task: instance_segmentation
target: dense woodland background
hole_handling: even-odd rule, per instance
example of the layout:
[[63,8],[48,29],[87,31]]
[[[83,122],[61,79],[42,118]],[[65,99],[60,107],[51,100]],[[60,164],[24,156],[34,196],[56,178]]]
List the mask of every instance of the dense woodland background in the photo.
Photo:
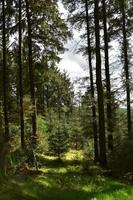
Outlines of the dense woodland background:
[[[65,154],[70,151],[82,152],[83,160],[83,170],[88,170],[90,161],[94,161],[95,165],[108,169],[108,173],[122,174],[127,173],[133,173],[133,138],[132,115],[132,96],[133,80],[132,82],[133,48],[132,44],[133,38],[133,0],[62,0],[62,3],[68,12],[68,18],[64,20],[59,8],[58,1],[52,0],[39,0],[35,1],[31,0],[2,0],[0,3],[0,172],[1,176],[17,173],[26,170],[36,168],[38,171],[42,166],[42,155],[55,156],[60,163]],[[80,31],[81,35],[82,44],[77,45],[77,54],[80,53],[84,56],[88,70],[85,77],[75,81],[81,86],[79,91],[75,90],[67,72],[61,72],[58,68],[58,64],[61,59],[59,55],[65,51],[65,43],[73,37],[72,29]]]

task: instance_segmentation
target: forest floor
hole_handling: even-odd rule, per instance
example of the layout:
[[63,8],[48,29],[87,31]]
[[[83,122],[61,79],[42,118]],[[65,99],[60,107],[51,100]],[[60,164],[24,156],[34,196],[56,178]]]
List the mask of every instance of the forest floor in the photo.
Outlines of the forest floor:
[[[80,163],[80,161],[75,161],[69,157],[62,162],[57,162],[55,158],[46,156],[40,159],[44,159],[43,167],[40,168],[40,174],[23,175],[21,174],[13,176],[2,182],[0,188],[0,200],[133,200],[133,186],[131,185],[125,184],[111,178],[105,177],[96,173],[96,166],[91,166],[90,174],[83,172],[83,167]],[[95,171],[95,174],[92,172]]]

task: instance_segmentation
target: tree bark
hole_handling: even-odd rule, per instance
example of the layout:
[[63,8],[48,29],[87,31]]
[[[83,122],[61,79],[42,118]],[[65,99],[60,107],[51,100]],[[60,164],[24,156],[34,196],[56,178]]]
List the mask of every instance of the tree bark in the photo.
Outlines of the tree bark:
[[5,148],[5,144],[4,140],[5,140],[3,132],[2,121],[3,123],[2,118],[2,107],[0,104],[0,175],[5,176],[6,174],[6,167],[5,152],[4,154]]
[[93,75],[92,62],[92,54],[91,49],[90,34],[89,18],[88,11],[88,2],[89,1],[85,0],[86,17],[87,33],[87,39],[88,49],[87,47],[88,51],[88,60],[90,77],[91,93],[92,108],[92,112],[93,128],[94,144],[94,161],[97,162],[98,162],[98,143],[97,128],[96,110],[95,100],[94,89]]
[[104,105],[103,88],[102,82],[101,69],[101,62],[100,45],[100,36],[99,19],[99,0],[95,0],[94,16],[95,24],[95,33],[96,51],[96,83],[97,87],[98,103],[99,122],[99,150],[100,160],[100,164],[102,167],[106,167],[107,163],[106,156],[106,147],[105,130],[105,122],[104,109]]
[[111,94],[111,89],[110,78],[109,61],[109,49],[108,40],[107,23],[107,19],[106,8],[106,4],[105,0],[102,0],[103,19],[104,33],[104,44],[105,60],[105,70],[106,84],[106,88],[107,102],[106,107],[107,105],[107,122],[108,138],[108,149],[112,151],[113,149],[113,135],[112,131],[113,133],[112,117],[112,111]]
[[21,135],[21,146],[23,150],[25,147],[24,129],[24,115],[23,100],[23,79],[22,64],[22,28],[21,24],[22,16],[22,0],[19,0],[19,64],[18,62],[19,66],[19,96],[20,112],[20,119]]
[[7,58],[6,41],[6,27],[5,23],[6,25],[5,12],[5,0],[2,0],[2,23],[3,21],[2,29],[3,33],[2,34],[3,56],[3,103],[4,115],[4,119],[5,135],[5,141],[8,142],[9,140],[9,127],[8,110],[8,96],[7,98],[8,92],[8,86],[7,82],[8,84],[7,69]]
[[131,109],[130,100],[131,102],[130,95],[130,86],[129,71],[128,53],[127,35],[126,28],[126,22],[125,7],[125,3],[123,0],[122,7],[122,26],[123,38],[123,42],[124,58],[124,68],[125,72],[126,84],[126,92],[127,108],[127,125],[129,138],[133,137],[132,136],[132,129],[131,114]]
[[37,132],[36,115],[36,109],[35,96],[35,92],[34,75],[33,61],[32,46],[32,37],[31,20],[31,13],[29,5],[29,1],[28,0],[24,0],[26,1],[26,9],[27,15],[28,31],[28,42],[29,56],[28,54],[29,58],[29,72],[30,88],[30,93],[32,105],[33,110],[32,115],[32,131],[33,143],[36,143]]

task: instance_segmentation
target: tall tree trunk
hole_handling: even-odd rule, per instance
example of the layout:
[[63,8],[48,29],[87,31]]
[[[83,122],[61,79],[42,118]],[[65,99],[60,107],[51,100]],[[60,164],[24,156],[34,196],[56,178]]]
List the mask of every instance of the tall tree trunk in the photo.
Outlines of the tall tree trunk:
[[106,159],[106,147],[105,130],[105,124],[104,109],[104,105],[103,88],[102,84],[101,67],[101,62],[100,45],[100,37],[99,20],[99,0],[95,0],[94,16],[95,20],[95,32],[96,50],[96,81],[97,89],[98,99],[98,103],[99,121],[99,150],[100,160],[100,164],[102,167],[106,167],[107,162]]
[[111,94],[111,89],[110,78],[109,61],[109,49],[108,40],[107,23],[107,19],[106,8],[106,4],[105,0],[102,0],[103,16],[104,33],[104,44],[105,60],[105,69],[106,85],[107,102],[107,122],[108,138],[108,149],[112,151],[113,149],[113,135],[112,131],[113,133],[112,116],[112,111]]
[[123,38],[123,42],[124,58],[124,68],[125,72],[126,84],[126,91],[127,107],[127,119],[128,133],[130,139],[132,136],[132,129],[131,114],[130,95],[130,86],[129,71],[128,53],[128,46],[127,39],[126,26],[126,22],[125,7],[125,1],[123,0],[122,7],[122,21],[123,25],[122,23]]
[[3,79],[3,99],[4,123],[4,130],[3,132],[2,125],[2,116],[0,116],[0,121],[1,125],[0,130],[1,128],[0,137],[0,172],[2,175],[6,175],[6,159],[8,152],[8,147],[10,136],[9,131],[9,127],[8,110],[8,85],[7,66],[7,58],[6,41],[6,24],[5,7],[5,0],[2,0],[2,37],[3,55],[3,75],[2,73]]
[[25,147],[24,129],[24,116],[23,101],[23,77],[22,73],[23,75],[22,68],[22,28],[21,24],[22,16],[22,0],[19,0],[19,96],[20,112],[20,118],[21,134],[21,146],[23,150]]
[[2,29],[3,29],[2,37],[3,39],[2,38],[3,44],[3,101],[4,115],[4,119],[5,135],[5,141],[8,142],[9,140],[9,126],[8,111],[8,100],[7,96],[8,94],[8,86],[7,82],[8,84],[7,69],[7,57],[6,42],[6,27],[5,23],[6,25],[5,14],[5,0],[2,0],[2,13],[3,13],[2,17],[3,25]]
[[4,152],[5,148],[4,136],[3,132],[3,128],[2,123],[3,125],[2,114],[2,106],[0,102],[0,175],[4,176],[6,172],[5,171],[5,156]]
[[29,1],[28,0],[24,0],[26,1],[26,9],[27,15],[28,31],[28,42],[29,56],[28,54],[29,58],[29,71],[30,87],[30,91],[32,106],[33,110],[32,115],[32,129],[33,143],[36,143],[37,132],[36,115],[36,108],[35,97],[35,93],[34,76],[33,60],[32,49],[32,37],[31,20],[31,13],[29,5]]
[[86,17],[87,33],[87,37],[88,49],[87,47],[88,51],[88,57],[89,67],[90,79],[91,89],[91,93],[92,109],[92,114],[93,124],[93,128],[94,144],[94,161],[97,162],[98,160],[98,143],[97,130],[97,126],[96,111],[96,106],[94,100],[95,102],[94,89],[93,75],[92,62],[92,54],[91,49],[90,34],[89,18],[88,11],[88,2],[89,1],[85,0]]

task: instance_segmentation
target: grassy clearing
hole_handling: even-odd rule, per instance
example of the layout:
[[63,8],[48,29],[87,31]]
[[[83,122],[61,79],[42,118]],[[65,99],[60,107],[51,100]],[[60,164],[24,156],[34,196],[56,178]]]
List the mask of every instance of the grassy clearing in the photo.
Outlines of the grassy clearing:
[[98,176],[96,177],[90,177],[83,175],[79,175],[61,174],[57,173],[59,174],[47,174],[35,177],[16,177],[4,182],[1,187],[0,190],[0,200],[45,200],[43,199],[50,200],[104,200],[132,200],[133,198],[133,187],[122,184],[108,179],[103,177]]
[[64,158],[64,162],[60,163],[56,161],[54,157],[45,157],[44,166],[41,170],[41,175],[33,176],[32,177],[22,176],[11,177],[7,180],[2,183],[0,189],[0,200],[59,200],[133,200],[133,187],[128,185],[123,184],[114,180],[97,175],[93,176],[86,175],[81,173],[82,169],[81,165],[73,160]]

